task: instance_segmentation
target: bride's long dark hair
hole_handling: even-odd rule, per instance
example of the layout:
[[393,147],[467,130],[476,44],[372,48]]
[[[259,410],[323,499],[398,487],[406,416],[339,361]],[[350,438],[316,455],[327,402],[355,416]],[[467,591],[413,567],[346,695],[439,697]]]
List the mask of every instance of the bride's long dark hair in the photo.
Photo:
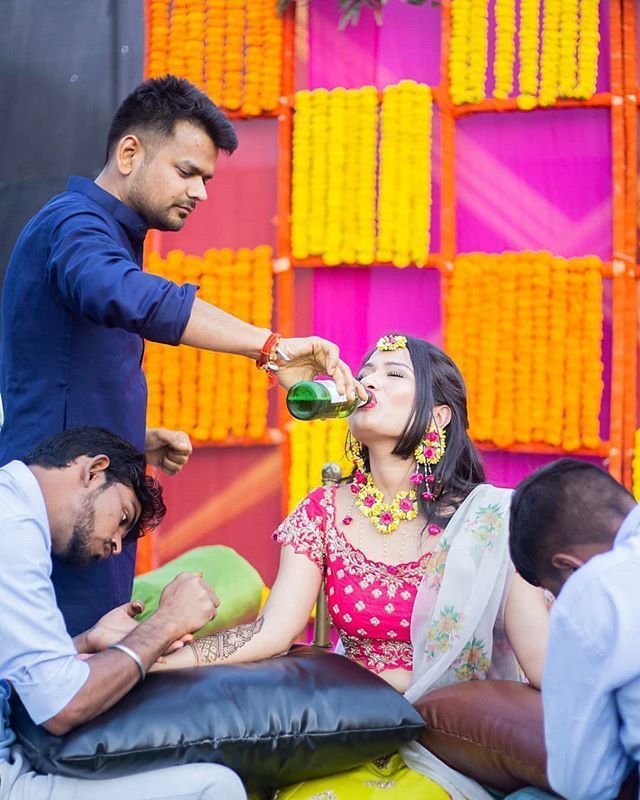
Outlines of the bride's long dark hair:
[[[421,487],[418,487],[418,505],[420,513],[427,525],[433,522],[443,522],[443,509],[455,509],[475,487],[485,481],[484,467],[477,449],[469,437],[466,387],[462,375],[453,360],[442,350],[430,342],[395,332],[394,336],[405,336],[414,371],[416,391],[412,412],[392,452],[403,458],[412,458],[415,450],[432,422],[432,409],[438,405],[447,405],[451,410],[451,421],[445,426],[446,436],[446,448],[442,459],[430,469],[435,477],[434,487],[435,501],[422,499]],[[365,465],[369,470],[368,448],[362,446]],[[366,363],[374,351],[370,351],[364,358],[362,364]]]

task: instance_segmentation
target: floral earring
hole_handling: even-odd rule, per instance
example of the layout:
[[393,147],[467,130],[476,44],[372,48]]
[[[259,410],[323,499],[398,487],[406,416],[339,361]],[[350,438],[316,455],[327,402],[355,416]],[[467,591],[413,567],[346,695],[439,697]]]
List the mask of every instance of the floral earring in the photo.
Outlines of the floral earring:
[[[427,485],[421,495],[424,500],[431,501],[435,500],[435,494],[433,490],[435,479],[431,468],[439,463],[445,453],[446,445],[446,435],[445,430],[439,428],[433,420],[424,437],[414,451],[414,457],[418,465],[418,469],[411,477],[411,483],[419,487],[423,482]],[[425,475],[420,471],[420,467],[424,468]]]
[[354,468],[354,483],[360,485],[365,483],[367,478],[363,451],[361,443],[352,437],[349,432],[347,446],[347,456],[352,461]]

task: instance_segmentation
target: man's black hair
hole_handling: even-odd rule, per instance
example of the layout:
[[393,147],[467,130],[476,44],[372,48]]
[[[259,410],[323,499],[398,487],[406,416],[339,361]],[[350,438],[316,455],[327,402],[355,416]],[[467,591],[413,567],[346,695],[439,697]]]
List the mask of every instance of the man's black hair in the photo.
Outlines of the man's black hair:
[[164,517],[166,510],[162,496],[162,488],[156,480],[146,474],[146,460],[144,455],[137,450],[129,443],[106,429],[95,427],[76,427],[55,435],[40,444],[21,460],[28,465],[38,466],[47,469],[63,469],[81,456],[89,456],[106,455],[109,459],[109,464],[105,471],[105,483],[101,486],[105,488],[114,483],[120,483],[132,489],[141,505],[141,513],[134,530],[128,535],[134,537],[157,526]]
[[531,474],[517,486],[512,499],[510,514],[510,554],[516,569],[525,580],[535,586],[541,585],[544,577],[552,574],[555,570],[551,563],[552,556],[567,546],[591,543],[603,543],[611,545],[623,520],[635,504],[634,496],[607,472],[591,463],[565,457],[546,465]]
[[147,133],[164,139],[173,135],[176,124],[181,121],[188,121],[201,127],[219,149],[229,155],[237,148],[238,142],[236,133],[230,121],[205,93],[185,79],[170,74],[163,77],[150,79],[142,83],[122,102],[111,123],[107,141],[107,161],[120,140],[128,134],[143,135]]

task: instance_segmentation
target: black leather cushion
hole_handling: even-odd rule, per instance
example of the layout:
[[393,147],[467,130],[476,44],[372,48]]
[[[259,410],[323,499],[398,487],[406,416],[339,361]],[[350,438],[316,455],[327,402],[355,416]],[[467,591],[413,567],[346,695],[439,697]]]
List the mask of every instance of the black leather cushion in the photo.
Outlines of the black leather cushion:
[[286,655],[256,663],[152,674],[110,710],[61,738],[32,723],[24,708],[12,699],[14,728],[33,767],[42,772],[85,778],[108,778],[166,766],[196,762],[224,763],[237,771],[250,788],[275,787],[344,770],[391,752],[417,737],[425,724],[419,714],[403,696],[378,677],[342,656],[303,646]]

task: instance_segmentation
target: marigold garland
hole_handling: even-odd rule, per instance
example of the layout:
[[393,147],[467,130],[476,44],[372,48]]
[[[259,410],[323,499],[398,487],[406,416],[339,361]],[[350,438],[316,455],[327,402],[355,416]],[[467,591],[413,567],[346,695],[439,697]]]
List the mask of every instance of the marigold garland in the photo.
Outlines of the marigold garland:
[[[309,247],[311,253],[320,253],[326,251],[326,234],[328,171],[328,163],[327,154],[329,146],[327,124],[329,94],[327,90],[320,88],[311,93],[312,110],[311,115],[311,147],[308,156],[310,160],[309,179],[310,190],[309,207],[310,212]],[[294,184],[296,163],[294,160]],[[291,224],[296,224],[294,219]]]
[[487,67],[488,0],[451,0],[451,24],[449,70],[450,91],[453,102],[457,104],[478,102],[484,98]]
[[297,92],[295,103],[295,123],[292,136],[292,189],[291,202],[292,210],[291,247],[294,258],[305,259],[310,255],[311,197],[311,173],[313,161],[311,157],[312,149],[312,106],[311,93],[305,90]]
[[495,16],[495,54],[493,67],[494,81],[494,87],[493,96],[498,99],[507,99],[513,90],[513,74],[515,55],[515,34],[516,30],[515,9],[515,0],[495,0],[494,12]]
[[538,92],[539,42],[538,32],[539,20],[539,0],[521,0],[520,7],[520,44],[519,53],[520,61],[518,106],[523,109],[533,108],[537,104],[536,97]]
[[377,91],[373,86],[350,91],[339,87],[329,92],[321,88],[312,92],[301,91],[296,94],[293,141],[292,206],[292,253],[295,258],[307,258],[310,254],[322,255],[326,264],[354,263],[371,264],[375,254],[375,197],[376,185]]
[[582,372],[580,378],[582,382],[580,417],[580,426],[583,444],[587,447],[594,448],[598,446],[600,439],[599,429],[600,397],[604,388],[602,364],[591,357],[593,353],[598,352],[601,346],[601,338],[600,329],[602,321],[602,291],[601,264],[596,257],[588,257],[582,260],[584,266],[583,285],[585,308],[581,333],[582,359]]
[[380,262],[392,262],[395,246],[395,233],[394,222],[399,219],[396,204],[400,193],[397,189],[401,176],[403,163],[394,151],[394,144],[399,138],[399,96],[393,85],[385,88],[384,99],[380,113],[380,157],[377,208],[378,231],[376,260]]
[[583,99],[592,96],[596,90],[597,78],[599,31],[599,0],[581,0],[580,7],[579,39],[578,50],[577,76],[578,80],[573,93],[574,97]]
[[[280,100],[282,81],[282,22],[279,16],[274,12],[272,0],[262,0],[262,50],[263,64],[260,73],[260,103],[262,108],[268,112],[276,109]],[[253,6],[253,0],[247,0],[248,5]]]
[[[484,357],[478,370],[478,412],[477,416],[479,423],[477,438],[483,440],[492,438],[493,424],[495,420],[496,392],[496,382],[495,377],[501,368],[499,361],[500,341],[497,325],[493,324],[484,327],[484,336],[481,328],[478,334],[482,336],[482,344],[481,348]],[[479,274],[480,302],[482,309],[481,314],[486,315],[485,319],[496,320],[500,317],[501,310],[498,293],[492,290],[493,286],[499,286],[498,262],[489,261]]]
[[565,366],[571,354],[567,347],[567,329],[568,319],[567,308],[569,300],[568,287],[568,268],[564,259],[556,258],[551,260],[549,295],[545,300],[549,307],[547,345],[545,361],[549,362],[550,369],[546,380],[553,380],[552,388],[547,393],[547,408],[544,422],[545,426],[544,440],[555,446],[561,446],[562,442],[566,385]]
[[376,172],[377,150],[378,102],[378,91],[372,86],[365,86],[358,91],[351,93],[351,97],[355,97],[358,123],[358,149],[356,154],[358,178],[355,195],[356,219],[356,228],[354,241],[355,251],[355,263],[364,265],[373,263],[375,259],[376,219],[376,206],[375,202],[377,177]]
[[224,76],[225,28],[225,7],[224,0],[205,0],[206,16],[205,49],[205,65],[204,88],[208,95],[216,102],[221,102],[224,90]]
[[225,42],[223,68],[224,83],[222,96],[219,102],[225,107],[231,110],[239,110],[242,104],[244,59],[244,34],[247,26],[246,19],[246,12],[244,0],[225,0],[226,12],[224,19],[225,25]]
[[543,9],[542,51],[540,61],[540,81],[539,102],[541,106],[546,107],[554,104],[558,96],[559,55],[560,35],[560,20],[561,0],[544,0]]
[[[584,99],[591,97],[596,92],[599,36],[599,0],[520,0],[516,10],[516,0],[493,0],[495,46],[492,55],[492,68],[494,80],[493,97],[506,100],[513,93],[513,74],[516,55],[519,63],[517,106],[525,110],[554,104],[558,97]],[[449,88],[452,102],[457,105],[480,102],[486,96],[488,0],[451,0],[451,33],[449,43]]]
[[[522,254],[529,264],[528,274],[530,278],[531,316],[532,333],[528,342],[521,341],[521,346],[528,354],[525,359],[530,358],[531,364],[530,378],[532,390],[526,392],[530,406],[530,420],[520,419],[520,425],[531,429],[531,438],[524,441],[542,442],[546,441],[546,423],[549,398],[556,399],[556,392],[551,390],[556,380],[555,361],[537,357],[534,338],[537,331],[547,331],[557,321],[550,316],[550,306],[549,299],[551,291],[553,257],[548,252]],[[563,343],[557,343],[555,347],[561,347]],[[537,399],[533,402],[532,397]]]
[[566,352],[572,355],[565,360],[564,422],[563,427],[562,444],[563,450],[572,451],[578,449],[582,442],[580,420],[582,387],[581,382],[584,366],[584,359],[587,343],[583,347],[582,336],[586,309],[585,304],[585,295],[584,266],[578,274],[568,263],[567,268],[567,291],[568,301],[565,313],[567,322],[566,339]]
[[[429,251],[431,183],[432,97],[430,87],[411,81],[385,88],[381,105],[375,88],[302,91],[296,94],[293,141],[292,206],[292,254],[295,259],[304,259],[311,255],[322,256],[325,264],[391,262],[397,266],[426,265]],[[376,153],[378,114],[381,122],[380,145]]]
[[379,154],[378,227],[377,261],[390,262],[399,267],[415,264],[423,267],[427,262],[430,241],[432,97],[430,87],[407,80],[384,89],[382,103]]
[[282,23],[273,0],[155,0],[148,0],[149,30],[147,71],[150,78],[170,72],[186,78],[207,92],[215,102],[230,110],[237,110],[250,117],[275,110],[279,105],[282,83]]
[[290,431],[289,505],[291,509],[306,496],[308,492],[320,485],[322,468],[325,463],[330,462],[338,463],[344,475],[350,474],[352,466],[345,453],[345,444],[348,427],[346,420],[316,420],[301,422],[293,420]]
[[324,256],[325,263],[330,266],[339,265],[343,249],[346,216],[351,216],[346,191],[347,155],[346,98],[347,91],[339,86],[331,91],[326,115],[327,137],[328,148],[326,152],[327,174],[327,186],[325,199],[326,217]]
[[497,261],[497,275],[500,288],[498,313],[496,319],[495,329],[498,340],[495,344],[498,360],[493,377],[495,384],[495,416],[492,439],[499,448],[513,444],[515,436],[515,421],[521,410],[516,408],[516,390],[518,374],[518,362],[519,354],[515,348],[518,324],[516,310],[523,287],[519,286],[518,271],[513,269],[513,261],[509,259]]
[[476,440],[491,442],[501,448],[516,443],[544,442],[570,452],[582,448],[596,449],[600,443],[599,418],[602,395],[602,263],[595,257],[567,259],[553,257],[547,253],[506,253],[499,255],[475,254],[457,257],[449,282],[445,331],[445,347],[460,366],[468,386],[471,432]]
[[[186,430],[196,441],[217,442],[228,440],[254,440],[262,438],[267,433],[268,387],[263,373],[259,372],[250,360],[237,356],[210,352],[188,347],[174,347],[148,342],[145,353],[145,372],[149,389],[148,422],[150,426]],[[181,284],[187,282],[200,284],[200,298],[260,327],[271,327],[273,282],[271,247],[259,247],[252,250],[208,250],[202,258],[175,251],[168,252],[166,260],[151,251],[147,258],[147,270]]]
[[560,97],[571,97],[576,84],[578,36],[579,28],[579,0],[561,0],[560,15],[559,71],[558,86]]
[[462,104],[470,101],[468,88],[469,76],[469,70],[468,66],[470,51],[471,5],[471,0],[452,0],[450,5],[451,13],[451,30],[449,40],[449,78],[450,94],[454,104]]
[[472,0],[470,18],[468,75],[467,79],[468,93],[468,102],[480,102],[485,96],[485,87],[487,70],[488,50],[488,0]]
[[359,114],[358,91],[346,91],[344,98],[344,129],[346,134],[344,138],[344,163],[349,164],[350,168],[344,171],[343,194],[348,200],[348,207],[344,209],[341,224],[342,245],[341,252],[336,254],[338,259],[336,263],[356,263],[356,238],[358,233],[357,216],[358,208],[355,200],[358,190],[358,186],[362,177],[360,173],[360,163],[358,157],[359,137],[351,134],[355,131],[359,132]]

